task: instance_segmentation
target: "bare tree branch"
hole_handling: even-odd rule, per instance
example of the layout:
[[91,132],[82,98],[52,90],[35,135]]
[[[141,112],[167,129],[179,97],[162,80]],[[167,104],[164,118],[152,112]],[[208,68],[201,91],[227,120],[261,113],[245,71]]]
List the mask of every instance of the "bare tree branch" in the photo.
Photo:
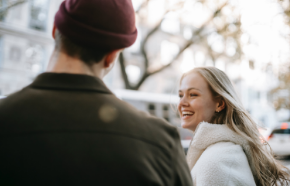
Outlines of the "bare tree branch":
[[[158,31],[167,13],[171,11],[174,11],[179,8],[184,5],[184,2],[180,2],[182,3],[177,3],[172,7],[176,7],[174,9],[170,9],[166,10],[163,16],[162,17],[162,18],[154,28],[148,33],[143,41],[142,40],[141,47],[141,52],[144,58],[145,67],[146,71],[145,71],[143,76],[146,76],[147,72],[148,74],[147,70],[149,66],[149,61],[146,49],[146,45],[149,39],[154,33]],[[144,3],[143,4],[147,3],[148,5],[149,0],[148,0]]]
[[136,86],[133,87],[133,90],[138,90],[143,83],[150,75],[147,73],[145,73],[139,81]]
[[[183,52],[194,43],[197,41],[188,41],[182,48],[179,52],[168,64],[153,72],[149,74],[149,76],[157,73],[160,72],[165,69],[169,67],[174,61],[178,59]],[[211,17],[197,30],[195,31],[193,35],[199,35],[204,29],[208,23],[214,19],[214,17],[216,17],[223,7],[226,6],[227,2],[225,3],[215,11]]]
[[124,80],[126,90],[127,89],[132,89],[132,88],[129,81],[126,71],[125,66],[125,61],[124,56],[122,51],[119,56],[119,60],[120,64],[121,72],[123,80]]
[[[141,55],[143,56],[144,62],[144,67],[145,69],[143,74],[137,84],[133,86],[130,83],[125,70],[125,59],[123,55],[124,54],[121,54],[119,59],[121,66],[122,76],[124,80],[126,88],[129,89],[138,90],[140,87],[148,77],[157,73],[158,73],[167,68],[176,60],[180,57],[182,53],[194,43],[198,42],[203,37],[204,37],[210,33],[204,34],[203,35],[203,36],[196,37],[194,38],[196,39],[187,41],[184,46],[180,49],[179,53],[166,65],[153,72],[148,72],[149,62],[149,60],[146,48],[147,43],[149,39],[152,35],[158,31],[165,16],[171,10],[167,10],[164,15],[162,19],[157,23],[153,29],[149,31],[149,32],[144,39],[141,44]],[[218,15],[223,7],[227,5],[227,1],[215,11],[212,15],[199,29],[194,31],[192,35],[199,35],[204,31],[206,26]],[[139,12],[143,7],[147,5],[150,0],[148,0],[142,4],[136,12]]]
[[[146,69],[148,69],[149,65],[149,61],[146,48],[146,43],[147,45],[148,40],[154,33],[158,31],[159,27],[160,27],[163,20],[164,20],[164,16],[163,15],[163,19],[161,19],[155,27],[148,33],[143,41],[142,40],[141,47],[141,52],[144,58],[145,68]],[[165,15],[167,13],[166,11]],[[144,72],[147,73],[147,71]]]

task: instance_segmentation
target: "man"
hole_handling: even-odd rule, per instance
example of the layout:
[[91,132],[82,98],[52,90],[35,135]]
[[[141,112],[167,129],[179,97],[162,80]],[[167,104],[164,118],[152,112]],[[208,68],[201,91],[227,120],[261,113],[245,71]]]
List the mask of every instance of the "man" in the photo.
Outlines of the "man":
[[166,186],[181,185],[188,186],[192,184],[188,166],[187,166],[177,130],[162,120],[148,115],[137,110],[116,98],[101,80],[112,68],[121,50],[133,44],[137,35],[133,8],[130,0],[66,0],[61,5],[55,17],[55,27],[52,34],[55,39],[55,49],[50,60],[47,72],[39,75],[32,84],[0,101],[0,185],[28,185],[32,186],[57,185],[78,185],[123,186],[151,185]]

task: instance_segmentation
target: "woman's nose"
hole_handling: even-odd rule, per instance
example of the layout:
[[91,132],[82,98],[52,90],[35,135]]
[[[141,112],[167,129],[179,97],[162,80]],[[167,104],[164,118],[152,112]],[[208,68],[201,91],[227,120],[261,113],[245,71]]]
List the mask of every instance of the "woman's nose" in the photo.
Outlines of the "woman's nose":
[[179,106],[189,106],[189,104],[186,98],[184,97],[183,97],[180,99]]

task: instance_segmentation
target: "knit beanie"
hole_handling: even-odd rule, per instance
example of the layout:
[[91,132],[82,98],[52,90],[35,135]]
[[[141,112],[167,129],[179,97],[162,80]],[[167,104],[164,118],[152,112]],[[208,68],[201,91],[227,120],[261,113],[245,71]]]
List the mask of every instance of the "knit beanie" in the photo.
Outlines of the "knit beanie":
[[137,35],[137,30],[135,24],[135,14],[131,0],[64,0],[55,16],[55,25],[59,32],[75,43],[81,46],[99,48],[110,50],[120,49],[128,47],[135,42]]

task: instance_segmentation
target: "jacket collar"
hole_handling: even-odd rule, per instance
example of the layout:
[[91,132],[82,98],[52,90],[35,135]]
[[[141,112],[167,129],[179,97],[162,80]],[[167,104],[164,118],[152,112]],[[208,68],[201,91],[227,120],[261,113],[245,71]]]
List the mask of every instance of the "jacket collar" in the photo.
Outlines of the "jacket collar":
[[33,82],[29,87],[41,89],[73,90],[90,91],[112,94],[112,93],[106,86],[101,79],[92,76],[86,75],[75,74],[61,73],[53,73],[48,72],[38,75],[36,78]]
[[248,141],[243,137],[229,128],[226,124],[212,124],[205,122],[201,122],[197,127],[188,151],[187,158],[188,164],[191,171],[192,169],[201,155],[207,147],[216,143],[221,142],[231,142],[240,145],[243,149],[248,159],[250,166],[252,170],[253,174],[255,174],[254,167],[251,166],[253,165],[251,162],[252,158],[251,157],[251,150]]

